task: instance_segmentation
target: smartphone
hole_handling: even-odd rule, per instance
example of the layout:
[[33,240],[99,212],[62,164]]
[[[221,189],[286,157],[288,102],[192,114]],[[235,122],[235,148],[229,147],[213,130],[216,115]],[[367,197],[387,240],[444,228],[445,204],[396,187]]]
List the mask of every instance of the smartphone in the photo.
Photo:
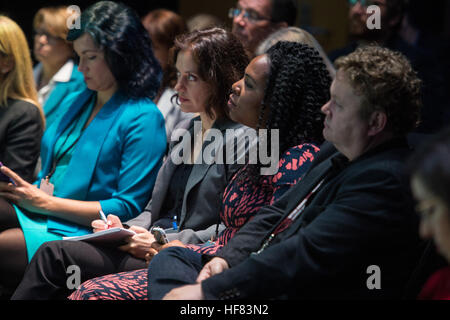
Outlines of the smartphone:
[[[3,182],[11,182],[10,178],[4,174],[0,171],[0,181]],[[0,167],[4,165],[2,164],[4,163],[0,162]]]
[[152,227],[150,231],[154,236],[156,240],[156,242],[162,245],[163,245],[169,242],[168,241],[165,231],[163,229],[159,227]]

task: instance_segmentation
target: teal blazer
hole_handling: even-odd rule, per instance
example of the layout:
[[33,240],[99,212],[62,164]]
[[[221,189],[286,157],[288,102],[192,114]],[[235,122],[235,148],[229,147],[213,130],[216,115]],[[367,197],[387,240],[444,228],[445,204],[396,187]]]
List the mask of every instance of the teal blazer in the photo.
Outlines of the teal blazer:
[[[164,118],[156,106],[150,99],[130,100],[117,92],[103,107],[85,130],[75,147],[74,152],[59,190],[54,196],[85,201],[100,201],[102,209],[106,215],[113,214],[119,216],[123,222],[134,217],[142,212],[151,195],[158,171],[161,165],[166,146],[166,138]],[[95,93],[87,89],[80,93],[69,96],[65,101],[70,107],[64,117],[58,122],[48,128],[43,137],[41,149],[42,169],[38,176],[37,183],[48,174],[52,166],[54,145],[60,135],[73,120]],[[66,236],[73,236],[89,233],[92,229],[63,220],[54,218],[48,216],[47,231]]]
[[46,126],[47,128],[57,120],[58,116],[67,112],[69,105],[62,103],[62,102],[68,95],[72,93],[81,91],[86,89],[83,74],[77,69],[77,65],[74,65],[70,79],[66,82],[56,82],[55,86],[51,92],[47,100],[43,103],[43,108],[46,119]]

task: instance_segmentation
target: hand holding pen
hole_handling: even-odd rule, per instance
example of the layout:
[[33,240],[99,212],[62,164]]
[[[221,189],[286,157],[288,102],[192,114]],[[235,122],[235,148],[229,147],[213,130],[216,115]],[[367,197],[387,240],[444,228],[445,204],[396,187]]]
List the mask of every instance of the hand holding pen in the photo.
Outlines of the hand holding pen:
[[99,212],[101,220],[105,223],[105,229],[109,229],[110,228],[112,224],[111,222],[107,220],[106,216],[102,210],[99,211]]
[[111,214],[110,213],[106,219],[106,216],[101,209],[99,213],[101,219],[94,220],[90,225],[94,228],[93,232],[96,232],[116,227],[120,228],[124,228],[120,220],[117,216]]

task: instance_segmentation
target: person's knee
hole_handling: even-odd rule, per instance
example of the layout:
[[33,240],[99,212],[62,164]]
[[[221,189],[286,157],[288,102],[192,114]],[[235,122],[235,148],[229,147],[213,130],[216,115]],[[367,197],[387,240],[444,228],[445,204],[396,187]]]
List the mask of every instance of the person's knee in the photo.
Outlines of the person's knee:
[[187,256],[189,252],[191,252],[192,251],[182,247],[170,247],[168,248],[163,250],[158,253],[164,255],[165,255],[173,257],[182,257]]
[[181,285],[194,283],[201,268],[201,255],[189,249],[180,247],[170,247],[163,250],[154,257],[151,262],[148,269],[148,295],[150,300],[159,300],[169,291]]
[[41,260],[43,259],[45,260],[50,259],[51,261],[55,261],[60,255],[61,249],[63,246],[64,241],[60,240],[62,241],[49,241],[42,244],[38,249],[34,255],[30,263],[32,263],[37,260]]
[[158,269],[162,272],[165,272],[162,270],[168,270],[174,268],[186,268],[198,270],[202,268],[201,261],[201,255],[196,252],[186,248],[178,247],[170,247],[159,252],[152,260],[148,268]]
[[39,248],[36,253],[49,253],[57,251],[60,251],[61,248],[64,242],[64,241],[60,240],[62,241],[52,241],[44,242]]
[[184,260],[186,255],[184,248],[178,247],[169,247],[169,248],[162,250],[157,254],[155,255],[151,261],[149,266],[162,265],[160,264],[164,265],[168,263],[170,265],[174,259],[180,260]]
[[169,264],[171,262],[169,261],[174,261],[174,259],[185,262],[190,261],[196,260],[197,256],[197,253],[189,249],[181,247],[170,247],[161,251],[154,257],[152,261],[157,258],[157,260],[161,260],[168,261]]

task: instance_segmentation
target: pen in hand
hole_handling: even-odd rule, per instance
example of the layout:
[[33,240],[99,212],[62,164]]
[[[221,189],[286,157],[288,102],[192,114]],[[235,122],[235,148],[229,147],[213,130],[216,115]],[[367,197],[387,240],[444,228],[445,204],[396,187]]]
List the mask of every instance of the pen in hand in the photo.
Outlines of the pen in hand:
[[102,210],[99,211],[99,212],[101,220],[105,222],[106,226],[105,230],[106,229],[109,229],[111,225],[111,223],[107,220],[106,216]]

